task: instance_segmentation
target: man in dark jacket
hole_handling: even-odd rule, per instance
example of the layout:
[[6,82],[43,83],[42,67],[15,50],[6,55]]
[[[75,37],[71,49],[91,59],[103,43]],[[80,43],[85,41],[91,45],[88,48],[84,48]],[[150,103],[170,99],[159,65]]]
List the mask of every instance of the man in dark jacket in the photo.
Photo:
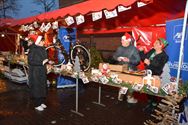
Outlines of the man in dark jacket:
[[131,70],[135,70],[137,65],[139,64],[140,60],[140,58],[139,53],[137,49],[133,44],[134,41],[131,35],[127,33],[126,32],[124,36],[122,36],[121,41],[121,46],[119,47],[118,48],[113,56],[113,57],[117,62],[118,60],[118,64],[128,64],[128,66]]
[[[134,40],[130,34],[126,33],[124,34],[126,35],[122,36],[121,41],[121,45],[116,51],[113,56],[114,59],[120,63],[118,64],[127,64],[129,68],[129,70],[136,70],[136,66],[139,64],[140,60],[139,52],[138,51],[134,45],[133,44]],[[137,103],[137,101],[132,95],[132,93],[129,93],[128,97],[127,95],[127,102],[130,103]],[[118,100],[122,101],[123,97],[121,93],[119,91]]]
[[47,75],[46,77],[47,71],[45,63],[48,61],[47,57],[47,53],[44,47],[43,48],[44,42],[44,41],[42,38],[42,36],[38,36],[35,42],[35,44],[32,44],[29,49],[28,59],[29,71],[29,84],[31,92],[31,95],[34,100],[35,105],[35,109],[39,111],[43,111],[47,106],[44,103],[47,93]]

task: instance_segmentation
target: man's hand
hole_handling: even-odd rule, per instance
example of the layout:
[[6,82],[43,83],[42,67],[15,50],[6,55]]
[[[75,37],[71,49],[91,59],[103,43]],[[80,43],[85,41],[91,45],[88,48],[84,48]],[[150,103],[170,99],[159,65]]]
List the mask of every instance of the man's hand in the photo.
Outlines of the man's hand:
[[124,57],[118,57],[117,60],[119,61],[123,61]]
[[123,59],[124,62],[129,62],[130,61],[129,58],[125,57]]

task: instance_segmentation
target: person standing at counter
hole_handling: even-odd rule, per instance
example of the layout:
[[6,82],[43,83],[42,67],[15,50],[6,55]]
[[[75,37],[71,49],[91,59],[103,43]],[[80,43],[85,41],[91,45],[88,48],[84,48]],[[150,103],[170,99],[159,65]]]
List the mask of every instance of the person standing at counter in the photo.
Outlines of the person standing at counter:
[[[143,48],[139,48],[140,52],[140,56],[142,61],[143,61],[145,65],[145,69],[148,69],[152,71],[152,75],[154,75],[160,78],[161,75],[163,71],[163,69],[169,58],[165,51],[164,52],[165,47],[169,44],[168,43],[165,39],[161,38],[160,38],[156,40],[153,45],[153,49],[152,49],[147,53],[145,55],[144,50]],[[157,105],[157,99],[153,96],[149,95],[148,97],[149,101],[148,105],[144,108],[144,111],[151,112],[152,112]]]
[[[114,60],[118,61],[118,64],[127,64],[129,69],[130,70],[136,70],[136,66],[139,64],[140,60],[139,52],[135,46],[133,44],[134,40],[132,36],[130,34],[126,33],[122,36],[121,41],[121,46],[117,48],[116,52],[114,53],[113,58]],[[137,103],[137,101],[132,95],[132,94],[127,96],[127,102],[130,103]],[[121,101],[122,101],[122,97],[123,98],[121,94],[119,93],[118,99]]]
[[28,75],[29,83],[30,90],[31,96],[34,100],[35,109],[39,111],[43,111],[43,110],[48,107],[45,104],[45,99],[47,95],[47,69],[45,64],[46,64],[48,60],[47,57],[47,53],[44,47],[44,39],[41,37],[43,36],[35,36],[36,40],[34,40],[35,43],[30,46],[29,49],[28,57],[29,73]]
[[152,49],[147,53],[145,55],[144,50],[141,46],[141,48],[139,48],[140,52],[140,56],[142,61],[144,62],[145,66],[146,69],[150,69],[152,71],[152,75],[155,75],[160,76],[162,74],[164,65],[167,63],[169,57],[168,56],[164,50],[168,43],[165,39],[161,38],[160,38],[156,40],[153,45],[153,49]]

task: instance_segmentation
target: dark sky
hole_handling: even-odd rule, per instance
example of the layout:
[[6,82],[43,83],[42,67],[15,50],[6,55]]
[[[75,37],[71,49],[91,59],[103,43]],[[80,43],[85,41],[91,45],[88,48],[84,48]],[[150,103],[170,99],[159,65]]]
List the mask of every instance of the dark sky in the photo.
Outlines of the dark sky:
[[[33,2],[33,0],[19,0],[19,4],[23,7],[21,7],[19,13],[18,11],[18,15],[13,15],[14,18],[24,18],[35,15],[38,13],[35,11],[42,10],[38,4],[38,7],[36,3],[35,5]],[[56,7],[53,9],[57,9],[58,7],[58,1],[60,0],[55,0],[56,2]]]

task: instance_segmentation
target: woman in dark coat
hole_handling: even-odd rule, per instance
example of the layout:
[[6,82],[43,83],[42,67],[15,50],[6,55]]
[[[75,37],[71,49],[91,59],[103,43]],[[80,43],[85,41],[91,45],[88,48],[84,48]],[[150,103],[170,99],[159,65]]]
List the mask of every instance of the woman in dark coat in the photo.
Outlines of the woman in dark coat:
[[[161,73],[162,75],[164,65],[166,64],[169,58],[167,54],[165,53],[164,49],[168,43],[167,42],[167,41],[161,38],[160,38],[156,40],[153,46],[153,49],[152,49],[147,53],[145,55],[142,48],[139,49],[141,50],[140,55],[141,59],[145,64],[146,69],[150,69],[152,71],[152,75],[155,75],[160,77]],[[157,99],[153,96],[149,95],[148,97],[149,99],[149,104],[144,108],[144,112],[145,111],[149,113],[152,113],[157,105]]]
[[47,106],[44,103],[47,93],[47,75],[46,77],[47,71],[45,63],[48,61],[47,57],[47,53],[44,47],[43,48],[44,42],[44,41],[42,38],[42,36],[38,36],[37,40],[36,40],[35,44],[32,44],[29,49],[28,59],[29,69],[29,84],[32,98],[34,99],[35,107],[35,109],[39,111],[43,111]]
[[145,63],[146,69],[150,69],[152,71],[152,75],[155,75],[160,76],[162,73],[164,65],[167,63],[169,57],[168,56],[164,50],[165,46],[167,45],[167,41],[163,40],[165,39],[160,38],[156,40],[153,46],[155,47],[148,52],[148,54],[147,52],[145,55],[143,51],[140,51],[140,55],[141,59]]

